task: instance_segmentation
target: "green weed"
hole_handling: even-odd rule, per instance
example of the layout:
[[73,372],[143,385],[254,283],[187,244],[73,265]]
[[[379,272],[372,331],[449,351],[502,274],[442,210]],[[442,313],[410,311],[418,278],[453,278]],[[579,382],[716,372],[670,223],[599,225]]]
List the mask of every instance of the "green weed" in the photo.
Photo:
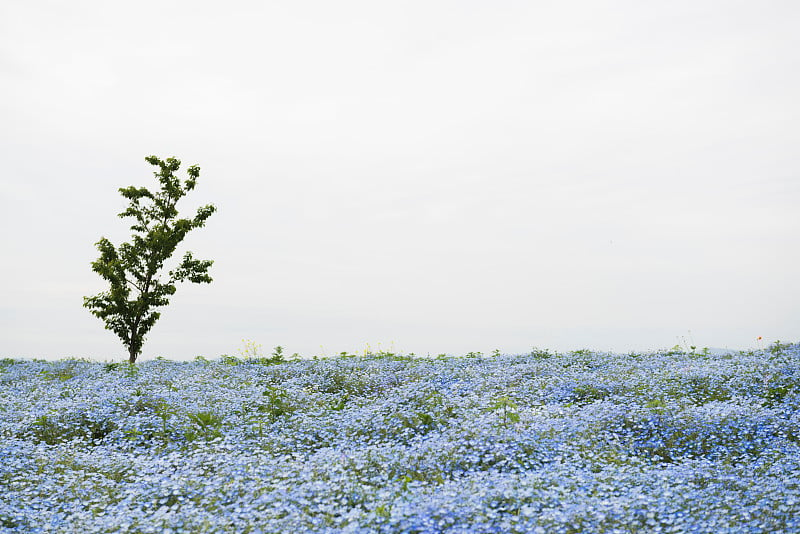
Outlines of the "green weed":
[[501,425],[507,427],[512,423],[519,422],[520,418],[518,411],[518,405],[506,394],[495,399],[491,405],[487,409],[490,411],[498,413],[501,418]]
[[207,441],[223,436],[220,430],[223,421],[221,417],[207,411],[192,413],[188,414],[188,419],[193,425],[184,431],[184,437],[189,441],[193,441],[201,437]]

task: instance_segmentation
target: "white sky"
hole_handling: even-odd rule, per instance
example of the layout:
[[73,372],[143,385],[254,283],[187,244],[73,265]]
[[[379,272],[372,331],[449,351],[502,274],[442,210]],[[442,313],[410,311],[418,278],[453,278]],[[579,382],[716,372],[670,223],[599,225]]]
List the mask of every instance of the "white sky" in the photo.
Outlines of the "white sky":
[[105,288],[90,266],[101,234],[117,243],[129,237],[119,186],[156,186],[145,155],[173,156],[202,168],[197,189],[184,200],[184,214],[212,201],[220,210],[180,248],[213,260],[213,285],[182,285],[145,343],[143,358],[235,355],[244,338],[307,356],[379,348],[425,354],[584,348],[619,351],[667,348],[686,336],[699,346],[746,348],[765,342],[800,340],[800,144],[800,3],[792,1],[424,1],[136,2],[3,0],[0,14],[0,357],[60,357],[121,358],[126,354],[119,340],[82,306],[82,298]]

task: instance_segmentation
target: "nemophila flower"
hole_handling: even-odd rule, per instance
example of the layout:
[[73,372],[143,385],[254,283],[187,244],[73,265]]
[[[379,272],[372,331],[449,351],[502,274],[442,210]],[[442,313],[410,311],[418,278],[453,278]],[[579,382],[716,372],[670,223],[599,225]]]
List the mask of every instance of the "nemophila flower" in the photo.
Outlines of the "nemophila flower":
[[[219,361],[182,363],[163,361],[144,362],[136,372],[85,362],[16,362],[0,366],[0,395],[6,401],[1,419],[0,524],[8,532],[57,531],[67,525],[88,532],[238,531],[265,532],[625,532],[797,531],[800,502],[798,459],[800,346],[790,346],[769,354],[738,353],[724,359],[682,354],[615,355],[584,352],[546,357],[507,356],[434,360],[357,358],[289,362],[272,366]],[[514,403],[518,421],[506,421],[490,408],[502,396]]]

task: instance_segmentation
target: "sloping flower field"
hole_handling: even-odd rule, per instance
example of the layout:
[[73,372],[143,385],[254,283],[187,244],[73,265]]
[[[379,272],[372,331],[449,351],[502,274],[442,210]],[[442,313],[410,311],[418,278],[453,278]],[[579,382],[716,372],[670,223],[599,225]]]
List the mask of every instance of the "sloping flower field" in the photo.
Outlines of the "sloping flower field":
[[230,358],[184,362],[153,360],[134,366],[73,360],[51,361],[0,360],[0,532],[225,532],[282,533],[325,532],[404,533],[749,532],[800,532],[800,345],[775,344],[766,350],[712,356],[679,351],[621,355],[579,351],[561,355],[539,350],[527,355],[418,358],[385,353],[280,363]]

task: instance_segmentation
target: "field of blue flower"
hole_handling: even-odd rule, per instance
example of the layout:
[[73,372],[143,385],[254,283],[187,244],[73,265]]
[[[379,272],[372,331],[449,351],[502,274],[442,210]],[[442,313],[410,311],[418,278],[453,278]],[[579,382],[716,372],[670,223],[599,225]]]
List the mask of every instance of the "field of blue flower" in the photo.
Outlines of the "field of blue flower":
[[0,359],[0,532],[234,532],[238,533],[367,532],[539,533],[616,532],[800,532],[800,344],[775,344],[764,350],[715,355],[677,350],[625,355],[577,351],[561,355],[535,350],[532,354],[423,358],[384,353],[286,362],[231,358],[179,362],[157,359],[134,366],[73,360],[55,362]]

